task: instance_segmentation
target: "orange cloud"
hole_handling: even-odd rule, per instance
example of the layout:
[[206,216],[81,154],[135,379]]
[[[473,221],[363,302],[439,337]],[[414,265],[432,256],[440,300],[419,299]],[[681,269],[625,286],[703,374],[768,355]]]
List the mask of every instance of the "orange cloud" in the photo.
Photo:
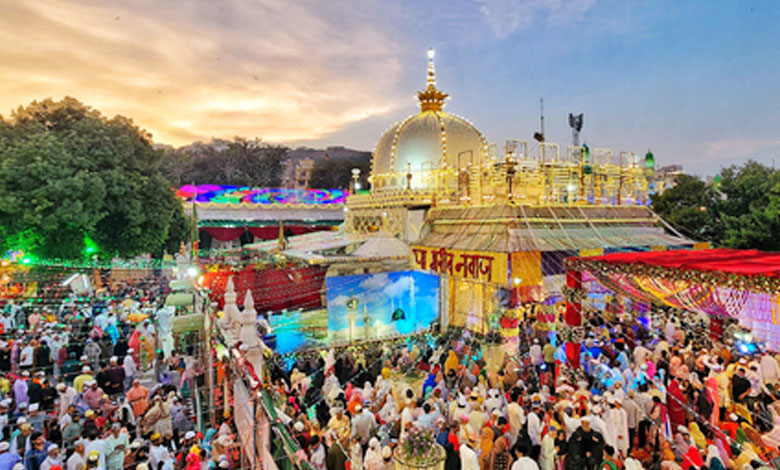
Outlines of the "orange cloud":
[[274,141],[312,140],[332,134],[352,123],[376,115],[387,113],[408,101],[397,85],[401,79],[400,49],[392,33],[384,32],[360,12],[382,7],[362,2],[359,7],[326,3],[220,0],[195,0],[176,2],[141,0],[135,2],[56,0],[41,2],[0,1],[4,13],[0,19],[0,110],[6,111],[39,98],[73,96],[111,116],[118,113],[132,118],[138,125],[153,133],[155,141],[179,145],[199,139],[240,135]]

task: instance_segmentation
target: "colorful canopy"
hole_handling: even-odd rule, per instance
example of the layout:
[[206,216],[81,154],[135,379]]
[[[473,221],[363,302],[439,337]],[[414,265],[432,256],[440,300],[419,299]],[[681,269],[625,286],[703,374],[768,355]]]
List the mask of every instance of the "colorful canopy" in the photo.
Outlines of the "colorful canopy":
[[714,249],[706,250],[682,250],[616,253],[588,258],[589,262],[613,264],[637,264],[682,270],[695,271],[717,272],[747,276],[758,275],[774,277],[780,277],[780,253],[764,252],[753,250]]
[[[769,350],[780,351],[780,254],[752,250],[709,249],[705,250],[680,250],[614,253],[602,256],[568,258],[564,263],[567,270],[575,272],[583,272],[583,280],[594,279],[613,292],[635,299],[716,316],[727,316],[738,319],[741,326],[751,329],[756,336],[766,343]],[[581,293],[570,292],[566,295],[573,299],[581,298]]]

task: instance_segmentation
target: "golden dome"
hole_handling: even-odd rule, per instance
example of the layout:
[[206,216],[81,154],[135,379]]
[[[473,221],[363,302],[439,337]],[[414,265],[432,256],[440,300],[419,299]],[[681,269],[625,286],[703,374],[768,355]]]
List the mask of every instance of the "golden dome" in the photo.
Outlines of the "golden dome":
[[411,189],[416,190],[432,189],[437,185],[433,170],[465,169],[470,165],[480,165],[488,159],[487,141],[478,129],[464,119],[441,110],[448,95],[436,88],[432,49],[428,54],[429,59],[426,89],[417,93],[422,111],[395,124],[382,135],[377,144],[372,159],[372,186],[375,190],[390,189],[405,189],[407,185],[407,172],[412,174]]

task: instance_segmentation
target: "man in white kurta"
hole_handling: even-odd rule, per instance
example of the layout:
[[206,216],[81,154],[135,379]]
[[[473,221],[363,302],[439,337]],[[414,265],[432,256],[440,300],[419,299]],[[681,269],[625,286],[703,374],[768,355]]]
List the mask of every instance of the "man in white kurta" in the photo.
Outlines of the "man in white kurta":
[[624,456],[627,456],[629,445],[628,419],[626,410],[621,407],[620,401],[613,397],[611,397],[608,402],[610,407],[606,414],[605,421],[612,443],[610,443],[614,448]]
[[479,470],[480,468],[477,454],[475,450],[476,446],[476,435],[470,435],[467,443],[461,444],[459,449],[461,464],[461,470]]
[[543,424],[539,415],[541,413],[534,403],[534,407],[527,417],[528,427],[527,431],[530,439],[533,446],[541,446],[541,435],[543,428]]
[[770,383],[774,384],[780,381],[780,368],[774,357],[770,354],[766,354],[762,356],[760,363],[760,369],[762,380],[765,385]]

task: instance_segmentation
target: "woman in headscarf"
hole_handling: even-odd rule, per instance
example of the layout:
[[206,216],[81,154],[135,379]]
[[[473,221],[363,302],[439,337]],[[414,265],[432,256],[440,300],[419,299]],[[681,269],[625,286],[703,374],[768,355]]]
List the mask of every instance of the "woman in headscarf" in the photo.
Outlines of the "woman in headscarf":
[[137,366],[141,364],[140,360],[141,346],[142,346],[141,339],[141,332],[139,328],[135,328],[128,341],[128,347],[133,350],[132,356]]
[[721,460],[724,465],[731,460],[732,456],[730,447],[728,444],[724,435],[718,433],[715,438],[715,444],[718,450]]
[[690,446],[687,452],[683,455],[682,470],[696,469],[696,470],[700,469],[704,462],[696,447],[694,446]]
[[160,418],[155,422],[155,431],[165,438],[170,438],[173,434],[173,429],[172,418],[170,412],[170,403],[172,403],[173,398],[169,396],[168,401],[155,400],[156,403],[159,403],[161,414]]
[[719,422],[719,410],[721,406],[720,397],[718,390],[718,383],[715,375],[712,375],[706,379],[706,390],[707,396],[712,406],[713,411],[710,415],[710,423],[713,427],[717,427]]
[[669,385],[668,390],[667,405],[670,422],[672,429],[676,429],[680,426],[684,426],[686,423],[686,417],[685,410],[686,400],[679,386],[677,379],[673,379]]
[[491,470],[509,470],[512,463],[512,457],[508,448],[509,447],[507,439],[503,436],[499,436],[494,443],[490,456],[488,468]]
[[379,444],[379,440],[375,437],[373,437],[369,440],[368,447],[364,459],[364,466],[365,470],[380,470],[382,463],[381,448]]
[[378,413],[380,419],[385,423],[393,423],[399,419],[399,414],[396,403],[391,394],[386,395],[385,403]]
[[422,389],[422,397],[426,397],[429,391],[436,387],[437,383],[436,382],[436,376],[434,373],[430,373],[427,378],[423,384]]
[[774,425],[770,432],[763,434],[761,438],[761,442],[768,447],[775,448],[780,447],[780,415],[774,415],[773,422]]
[[624,465],[625,470],[644,470],[640,462],[637,460],[633,458],[630,457],[625,460]]
[[555,464],[557,469],[562,470],[565,466],[565,457],[567,453],[568,449],[568,442],[566,436],[566,431],[563,429],[559,429],[556,433],[554,444],[555,448]]
[[682,359],[675,351],[671,358],[669,362],[669,372],[672,377],[678,377],[680,373],[680,369],[683,364]]
[[690,437],[687,428],[681,425],[677,428],[674,440],[674,451],[677,456],[683,456],[687,454],[689,449],[691,446]]
[[750,464],[754,460],[759,460],[758,453],[750,442],[744,442],[741,447],[741,452],[736,458],[732,460],[730,468],[738,469],[742,469],[746,464]]
[[194,452],[190,452],[186,457],[186,470],[200,470],[201,465],[200,464],[200,460],[198,455]]
[[481,451],[479,458],[480,470],[489,470],[489,467],[494,437],[493,431],[488,427],[484,427],[480,432],[479,448]]
[[705,463],[710,470],[726,470],[721,459],[717,446],[710,444],[707,449],[707,454],[706,458]]
[[766,450],[763,445],[763,440],[760,433],[753,427],[746,423],[742,423],[742,427],[748,440],[754,444],[757,450],[763,452]]
[[373,401],[374,397],[374,389],[370,381],[365,381],[362,393],[363,400]]
[[449,350],[448,357],[445,363],[445,372],[449,375],[451,370],[456,370],[458,366],[459,362],[458,358],[456,354],[453,350]]
[[158,421],[162,419],[164,414],[162,404],[162,396],[156,395],[153,400],[153,404],[146,412],[141,420],[141,431],[143,435],[151,434],[155,429]]
[[707,448],[707,442],[705,437],[701,431],[697,423],[693,422],[690,422],[688,427],[690,435],[694,443],[698,448],[703,450]]
[[696,419],[705,427],[711,420],[711,416],[713,413],[713,406],[708,396],[706,389],[702,388],[694,388],[693,391],[694,414],[696,415]]

